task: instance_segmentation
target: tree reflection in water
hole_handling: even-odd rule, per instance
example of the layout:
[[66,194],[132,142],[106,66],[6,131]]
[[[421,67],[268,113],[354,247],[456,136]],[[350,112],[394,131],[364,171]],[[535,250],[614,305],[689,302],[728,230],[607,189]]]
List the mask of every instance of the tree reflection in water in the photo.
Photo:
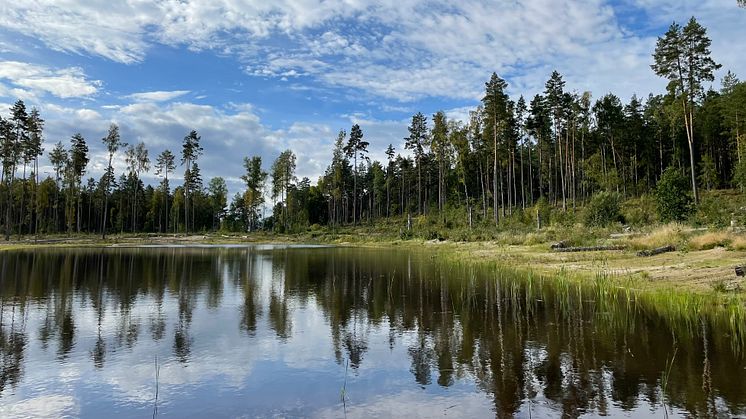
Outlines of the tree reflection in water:
[[[303,310],[316,309],[324,315],[330,353],[316,355],[333,359],[342,369],[348,360],[354,375],[363,375],[368,352],[383,345],[391,355],[408,357],[412,386],[447,388],[468,383],[491,398],[496,416],[507,417],[543,408],[570,418],[588,412],[606,416],[614,408],[633,410],[643,402],[662,410],[663,401],[696,416],[744,414],[746,402],[746,380],[740,379],[746,363],[733,338],[740,335],[721,322],[705,318],[693,325],[617,295],[613,291],[520,275],[499,268],[444,263],[428,254],[401,250],[249,247],[245,248],[153,249],[71,249],[3,252],[0,281],[0,396],[23,381],[25,351],[30,339],[36,339],[44,350],[52,346],[60,363],[77,351],[86,350],[96,368],[105,369],[108,355],[133,348],[144,340],[154,344],[169,337],[174,358],[185,365],[195,361],[193,347],[207,338],[192,332],[196,308],[236,310],[237,325],[218,324],[215,328],[231,327],[251,342],[268,330],[280,344],[305,337],[294,324]],[[97,326],[96,338],[88,341],[77,335],[80,322],[93,320]],[[664,366],[671,361],[674,348],[679,348],[664,395],[661,382]],[[38,330],[26,330],[28,313],[39,314]],[[385,330],[385,341],[371,342],[371,335]],[[216,354],[231,348],[214,347]],[[89,348],[78,347],[84,340]]]

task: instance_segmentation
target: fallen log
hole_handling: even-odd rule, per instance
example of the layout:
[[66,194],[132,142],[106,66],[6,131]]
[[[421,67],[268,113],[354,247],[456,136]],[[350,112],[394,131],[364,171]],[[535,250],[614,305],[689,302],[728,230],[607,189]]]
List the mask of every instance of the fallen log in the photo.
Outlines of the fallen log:
[[736,276],[742,277],[746,275],[746,266],[736,266],[735,268],[735,272]]
[[614,251],[623,250],[627,247],[619,245],[613,245],[611,246],[601,246],[579,247],[573,247],[559,248],[553,250],[556,252],[580,252],[603,251]]
[[675,251],[676,250],[674,246],[672,245],[666,245],[668,246],[664,246],[652,249],[646,250],[644,250],[637,252],[637,256],[642,257],[646,257],[653,256],[664,253],[669,252]]
[[550,246],[550,248],[554,250],[559,249],[563,249],[568,247],[567,243],[564,241],[560,241],[556,243],[555,243]]

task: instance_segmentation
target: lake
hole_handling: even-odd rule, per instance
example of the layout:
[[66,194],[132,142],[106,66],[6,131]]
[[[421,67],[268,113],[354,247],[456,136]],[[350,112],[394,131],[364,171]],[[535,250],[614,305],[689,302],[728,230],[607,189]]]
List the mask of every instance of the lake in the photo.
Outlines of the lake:
[[644,305],[628,293],[601,282],[593,288],[554,278],[542,279],[493,266],[453,262],[439,252],[410,250],[263,245],[223,247],[75,248],[0,251],[0,415],[4,417],[340,417],[517,417],[598,416],[657,417],[746,415],[746,361],[736,326],[726,321],[682,319]]

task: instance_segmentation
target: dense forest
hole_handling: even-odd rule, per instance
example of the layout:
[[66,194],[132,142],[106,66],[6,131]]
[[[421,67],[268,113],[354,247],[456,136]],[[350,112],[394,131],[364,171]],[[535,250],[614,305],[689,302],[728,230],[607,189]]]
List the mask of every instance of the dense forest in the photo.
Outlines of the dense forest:
[[[296,157],[292,150],[283,151],[268,168],[259,156],[244,158],[246,190],[229,200],[226,182],[220,176],[204,181],[198,163],[203,151],[197,130],[185,135],[180,152],[165,150],[151,160],[145,144],[126,144],[114,123],[101,140],[108,152],[105,173],[98,179],[85,177],[90,163],[87,140],[75,133],[68,144],[59,142],[46,152],[54,172],[42,180],[38,163],[44,152],[44,121],[39,111],[18,100],[0,121],[0,150],[2,161],[0,188],[0,217],[6,239],[13,235],[85,232],[102,234],[121,232],[192,232],[222,229],[232,231],[270,230],[290,233],[316,224],[336,226],[371,222],[385,217],[428,215],[446,222],[448,217],[459,217],[462,223],[500,226],[504,219],[524,218],[537,206],[552,206],[561,211],[573,211],[600,196],[619,200],[654,193],[661,183],[686,185],[682,198],[697,206],[701,189],[746,188],[746,84],[728,70],[717,91],[709,87],[719,66],[711,55],[706,29],[693,18],[684,27],[675,23],[659,38],[652,59],[651,71],[668,81],[666,92],[624,99],[610,93],[594,98],[591,92],[572,91],[558,71],[551,72],[542,93],[530,98],[510,98],[507,82],[494,73],[485,84],[484,97],[466,121],[450,120],[442,110],[429,117],[419,112],[413,116],[401,151],[393,146],[402,139],[394,139],[385,151],[386,161],[370,161],[369,144],[358,124],[338,133],[327,171],[313,184],[311,179],[295,177]],[[112,160],[122,153],[128,166],[125,173],[115,173]],[[162,180],[156,185],[144,185],[140,175],[151,170]],[[171,179],[178,167],[183,183],[172,188]]]

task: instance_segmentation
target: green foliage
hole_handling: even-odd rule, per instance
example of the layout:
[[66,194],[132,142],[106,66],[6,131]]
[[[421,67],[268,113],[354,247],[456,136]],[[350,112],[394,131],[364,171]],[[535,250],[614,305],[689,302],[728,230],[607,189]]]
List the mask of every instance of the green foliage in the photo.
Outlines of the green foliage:
[[718,227],[726,227],[730,224],[731,216],[733,210],[724,199],[716,195],[709,194],[702,197],[693,217],[693,224],[700,225]]
[[736,164],[733,178],[733,182],[740,188],[742,192],[746,192],[746,158]]
[[656,194],[657,212],[660,220],[664,222],[675,221],[685,221],[693,211],[693,199],[690,192],[688,180],[677,170],[673,166],[669,166],[664,172],[661,177],[656,188]]
[[578,221],[578,214],[574,209],[569,209],[566,211],[562,211],[558,210],[551,213],[550,220],[552,225],[556,225],[564,227],[571,227],[575,225]]
[[710,190],[716,188],[718,185],[718,176],[717,169],[713,160],[709,155],[704,155],[700,164],[700,172],[698,180],[701,185],[705,187],[705,189]]
[[[710,41],[704,28],[693,19],[683,27],[675,23],[657,43],[653,71],[671,81],[668,91],[639,100],[635,95],[627,103],[610,92],[592,103],[592,92],[575,93],[555,70],[541,92],[533,97],[528,107],[523,96],[514,103],[506,93],[507,82],[494,73],[485,85],[483,100],[462,122],[438,112],[429,119],[418,111],[401,139],[409,153],[397,154],[392,144],[385,150],[386,162],[376,161],[359,125],[338,133],[327,169],[315,184],[296,177],[296,156],[292,150],[283,151],[271,167],[263,167],[259,155],[244,159],[244,188],[229,197],[225,182],[202,180],[197,162],[203,151],[196,130],[186,135],[180,155],[184,179],[169,179],[177,164],[175,155],[167,149],[158,156],[154,166],[161,185],[144,186],[139,173],[147,171],[148,159],[144,144],[127,148],[113,124],[103,141],[108,155],[89,155],[83,136],[76,135],[67,150],[61,143],[49,148],[49,181],[41,185],[38,162],[44,121],[36,110],[27,113],[22,100],[15,103],[6,118],[0,115],[0,162],[3,174],[0,195],[4,234],[38,231],[100,231],[129,229],[156,232],[184,232],[220,228],[243,232],[265,229],[299,233],[314,224],[334,229],[353,223],[364,236],[364,227],[377,226],[382,236],[397,237],[409,214],[418,216],[408,236],[419,239],[441,237],[451,240],[493,240],[506,243],[532,242],[566,234],[583,222],[589,226],[605,226],[622,219],[636,226],[687,218],[692,212],[689,175],[684,183],[676,173],[667,173],[654,195],[652,187],[666,161],[681,164],[680,172],[687,174],[692,167],[706,190],[691,223],[724,227],[732,221],[746,225],[745,195],[721,196],[715,188],[740,186],[746,192],[746,84],[728,72],[719,92],[703,89],[719,66],[710,57]],[[123,147],[129,170],[116,179],[110,160]],[[107,170],[99,182],[82,183],[87,167]],[[697,138],[691,161],[687,139]],[[632,198],[624,206],[612,190]],[[306,165],[310,156],[297,157],[297,162]],[[311,163],[316,172],[319,167],[315,158]],[[273,196],[273,209],[265,200]],[[539,219],[543,228],[535,232]],[[681,124],[684,117],[693,124]]]
[[541,225],[544,226],[549,224],[551,215],[551,207],[548,201],[545,197],[541,197],[536,203],[533,212],[535,217],[538,217],[541,222]]
[[626,201],[622,204],[622,214],[626,223],[637,227],[654,224],[657,220],[656,213],[656,201],[654,196],[646,194]]
[[615,222],[622,221],[622,216],[620,208],[620,196],[616,193],[603,191],[594,195],[586,207],[584,215],[584,223],[588,226],[603,227]]

